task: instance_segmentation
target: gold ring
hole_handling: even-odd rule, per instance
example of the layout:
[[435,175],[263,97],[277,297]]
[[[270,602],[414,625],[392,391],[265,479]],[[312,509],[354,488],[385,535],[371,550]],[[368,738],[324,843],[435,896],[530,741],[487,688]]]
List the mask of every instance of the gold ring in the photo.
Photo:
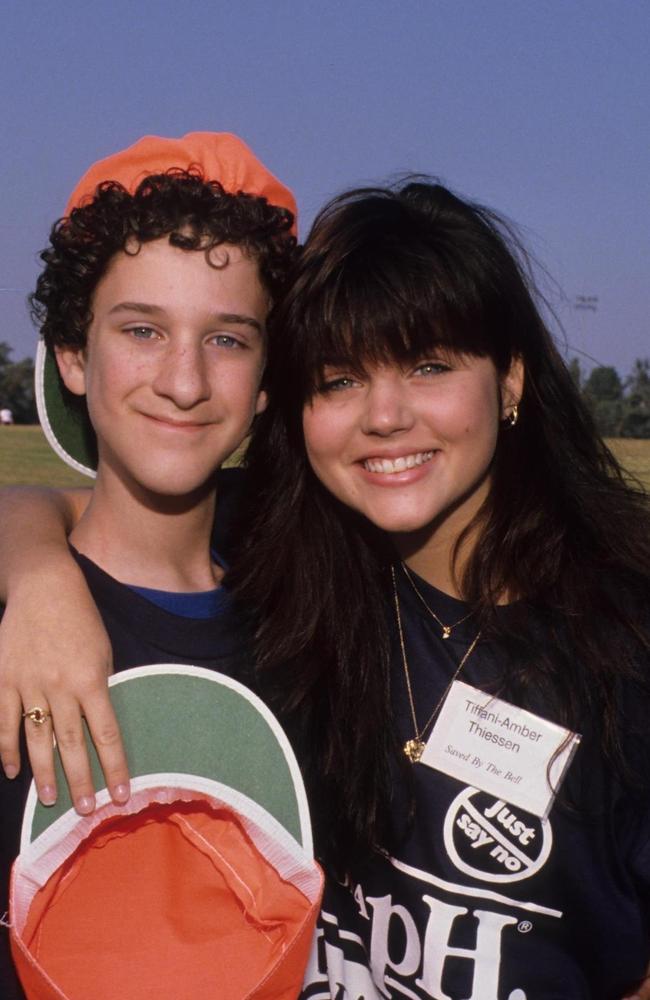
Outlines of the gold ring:
[[51,718],[51,714],[49,711],[38,706],[36,706],[28,711],[22,713],[23,720],[27,718],[37,725],[43,725],[47,720]]

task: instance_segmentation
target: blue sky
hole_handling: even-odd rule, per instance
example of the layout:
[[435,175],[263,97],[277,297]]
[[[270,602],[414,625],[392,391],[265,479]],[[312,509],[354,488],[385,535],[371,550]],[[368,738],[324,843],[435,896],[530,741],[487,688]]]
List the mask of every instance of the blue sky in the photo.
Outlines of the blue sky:
[[[0,44],[0,117],[3,153],[0,165],[0,338],[13,346],[15,359],[33,353],[36,337],[23,303],[38,274],[37,253],[79,176],[92,161],[127,145],[144,134],[178,135],[197,129],[238,132],[296,194],[301,211],[301,235],[324,199],[352,185],[380,181],[407,170],[435,174],[456,190],[492,206],[520,224],[525,240],[553,278],[542,283],[559,316],[568,345],[626,373],[635,357],[650,355],[650,6],[646,0],[298,0],[184,0],[104,0],[66,0],[65,4],[27,0],[2,0]],[[574,308],[579,295],[598,297],[597,311]]]

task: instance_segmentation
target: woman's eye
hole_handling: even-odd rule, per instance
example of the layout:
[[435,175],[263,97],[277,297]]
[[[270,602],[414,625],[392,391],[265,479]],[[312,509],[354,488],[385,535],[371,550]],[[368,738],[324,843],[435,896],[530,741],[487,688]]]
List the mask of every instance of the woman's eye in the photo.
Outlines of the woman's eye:
[[450,366],[442,362],[430,361],[419,364],[415,370],[416,373],[427,376],[440,374],[444,372],[450,371]]
[[341,377],[329,378],[323,381],[320,387],[320,392],[325,393],[341,391],[352,387],[356,384],[355,380],[350,377],[342,376]]

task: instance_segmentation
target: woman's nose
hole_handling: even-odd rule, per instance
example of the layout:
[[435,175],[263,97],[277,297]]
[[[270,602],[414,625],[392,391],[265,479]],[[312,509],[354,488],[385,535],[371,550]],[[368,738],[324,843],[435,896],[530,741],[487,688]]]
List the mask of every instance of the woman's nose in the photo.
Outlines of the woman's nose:
[[414,416],[408,393],[408,387],[398,373],[392,373],[388,377],[372,381],[367,390],[362,427],[364,433],[382,436],[388,436],[412,427]]

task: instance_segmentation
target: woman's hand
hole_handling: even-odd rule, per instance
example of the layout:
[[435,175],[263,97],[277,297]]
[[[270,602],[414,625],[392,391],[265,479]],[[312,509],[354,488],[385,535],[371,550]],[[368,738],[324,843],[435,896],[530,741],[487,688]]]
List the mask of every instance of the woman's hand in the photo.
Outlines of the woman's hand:
[[0,503],[0,564],[3,568],[0,591],[7,594],[6,609],[0,625],[0,759],[6,775],[14,778],[20,770],[19,734],[24,714],[38,707],[48,714],[43,722],[24,717],[28,753],[41,802],[52,805],[57,795],[53,758],[53,734],[57,741],[72,800],[78,812],[89,813],[94,807],[94,789],[83,735],[82,716],[86,719],[113,800],[124,803],[129,797],[128,769],[116,719],[108,696],[107,677],[112,671],[112,656],[109,640],[82,573],[68,550],[66,536],[87,502],[61,493],[35,491],[5,492]]

